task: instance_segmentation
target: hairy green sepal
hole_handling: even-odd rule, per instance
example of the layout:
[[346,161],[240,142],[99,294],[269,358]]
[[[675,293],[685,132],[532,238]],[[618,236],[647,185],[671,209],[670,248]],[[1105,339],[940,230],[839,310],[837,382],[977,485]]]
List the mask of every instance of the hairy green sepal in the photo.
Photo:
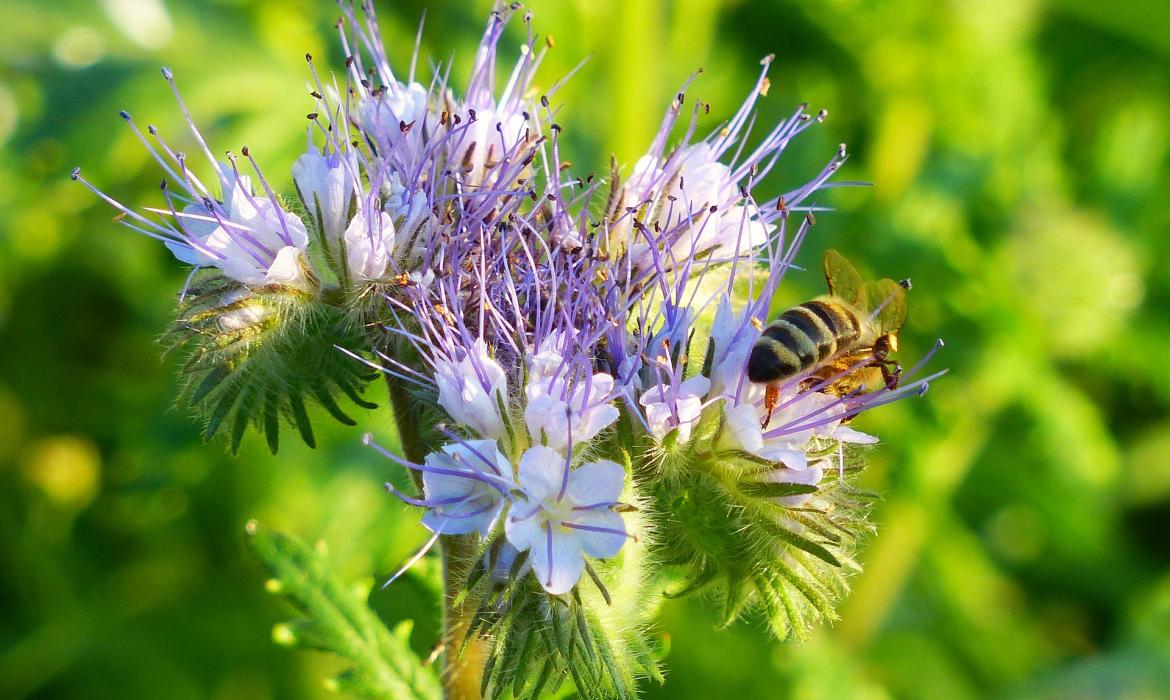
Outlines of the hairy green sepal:
[[193,408],[202,420],[206,440],[227,431],[232,452],[236,452],[249,425],[264,435],[271,452],[277,453],[281,426],[292,424],[307,445],[315,446],[315,436],[306,406],[316,402],[335,419],[350,426],[357,423],[340,408],[343,397],[365,409],[376,406],[360,397],[361,390],[373,377],[369,368],[339,348],[360,351],[366,345],[362,334],[343,309],[326,302],[319,293],[286,286],[247,287],[219,275],[208,275],[192,287],[179,308],[178,319],[163,339],[171,351],[187,355],[181,371],[180,403]]
[[550,696],[565,685],[587,700],[636,699],[638,678],[648,677],[663,681],[658,662],[662,656],[648,638],[648,627],[661,598],[645,580],[645,549],[632,544],[614,559],[589,562],[587,572],[571,593],[560,596],[547,595],[531,572],[523,575],[525,555],[521,555],[504,576],[493,563],[501,542],[499,538],[487,546],[461,594],[474,611],[466,637],[481,636],[488,644],[481,691],[485,698],[537,699]]
[[[851,557],[858,539],[871,529],[864,515],[871,496],[852,487],[849,482],[863,466],[857,461],[847,462],[841,470],[827,468],[820,484],[810,485],[769,481],[768,476],[781,466],[747,453],[717,448],[723,420],[720,407],[709,408],[686,449],[672,449],[657,468],[658,478],[647,479],[660,520],[653,556],[666,568],[669,598],[704,590],[716,594],[724,624],[730,624],[750,610],[761,611],[773,632],[780,638],[806,638],[817,622],[838,619],[834,608],[848,590],[847,576],[859,568]],[[812,453],[810,459],[829,456]]]

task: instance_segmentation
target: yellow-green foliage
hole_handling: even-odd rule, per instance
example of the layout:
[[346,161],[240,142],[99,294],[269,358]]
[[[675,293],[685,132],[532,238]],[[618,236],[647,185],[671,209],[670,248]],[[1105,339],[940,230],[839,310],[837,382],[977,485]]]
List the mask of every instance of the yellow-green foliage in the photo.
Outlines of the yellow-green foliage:
[[[681,0],[530,2],[539,29],[556,37],[539,76],[544,88],[593,55],[553,101],[564,102],[562,143],[578,168],[604,173],[611,151],[628,173],[686,75],[705,67],[687,98],[713,101],[712,116],[738,103],[767,52],[778,56],[757,123],[770,123],[804,100],[831,113],[784,157],[795,171],[773,173],[761,190],[789,188],[844,140],[851,149],[841,177],[875,184],[824,193],[812,240],[781,289],[777,309],[824,292],[817,261],[828,246],[846,253],[866,275],[914,278],[901,355],[912,359],[941,335],[949,345],[936,362],[952,371],[921,400],[864,415],[855,427],[883,438],[862,485],[883,497],[840,621],[803,644],[776,644],[761,624],[738,624],[712,637],[713,612],[695,597],[664,603],[660,628],[673,636],[666,686],[643,690],[646,698],[808,698],[1159,697],[1170,684],[1170,552],[1164,530],[1170,508],[1170,382],[1165,341],[1170,335],[1170,191],[1170,7],[1163,1]],[[316,451],[286,439],[277,458],[245,439],[238,459],[203,445],[185,412],[171,410],[180,355],[159,363],[157,335],[171,319],[186,273],[159,244],[114,227],[110,209],[67,180],[74,163],[127,203],[156,207],[157,169],[116,115],[121,107],[158,126],[176,148],[196,153],[157,67],[171,65],[216,153],[248,144],[277,190],[293,192],[287,168],[305,147],[304,114],[311,108],[303,54],[338,67],[333,2],[115,2],[6,0],[0,3],[0,566],[0,687],[6,697],[335,698],[315,680],[339,670],[321,655],[280,653],[265,632],[279,615],[241,541],[240,527],[253,516],[310,540],[326,539],[345,580],[393,572],[426,539],[415,512],[388,501],[379,484],[395,472],[357,444],[366,429],[393,441],[387,416],[355,428],[315,421]],[[452,78],[461,85],[489,0],[378,3],[394,65],[407,65],[422,6],[428,8],[418,75],[428,81],[430,61],[457,56]],[[386,621],[417,618],[413,648],[424,659],[438,639],[433,593],[406,576],[370,599]],[[504,44],[515,48],[522,26],[516,22]]]

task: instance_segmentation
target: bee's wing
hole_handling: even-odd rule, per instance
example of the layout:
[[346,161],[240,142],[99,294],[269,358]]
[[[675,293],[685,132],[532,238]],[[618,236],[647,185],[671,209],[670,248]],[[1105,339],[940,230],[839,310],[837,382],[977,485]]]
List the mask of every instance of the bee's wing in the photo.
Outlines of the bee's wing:
[[823,261],[825,276],[830,294],[841,298],[853,305],[862,305],[866,302],[865,295],[865,286],[861,277],[857,270],[845,257],[835,250],[830,249],[825,252]]
[[883,279],[866,285],[866,293],[869,309],[880,309],[877,314],[876,321],[882,333],[896,333],[901,329],[905,322],[907,314],[907,301],[905,288],[896,281],[889,279]]

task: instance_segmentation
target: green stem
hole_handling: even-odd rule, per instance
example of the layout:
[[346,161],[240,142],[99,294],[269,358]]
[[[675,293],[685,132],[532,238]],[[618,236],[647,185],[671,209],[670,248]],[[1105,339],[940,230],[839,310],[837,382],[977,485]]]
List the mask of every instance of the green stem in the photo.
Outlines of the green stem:
[[[480,687],[486,647],[481,639],[471,639],[458,658],[451,658],[452,651],[460,648],[474,611],[469,606],[456,604],[456,596],[467,578],[479,549],[474,535],[440,537],[443,566],[444,593],[442,642],[445,652],[442,679],[444,697],[450,700],[481,700]],[[426,436],[430,434],[432,426],[425,426],[422,413],[403,382],[387,375],[386,379],[390,400],[404,456],[412,462],[422,463],[429,451]],[[412,472],[419,486],[421,480],[416,472]]]
[[466,633],[474,611],[469,605],[456,603],[456,596],[467,578],[478,551],[478,545],[473,534],[441,537],[443,562],[444,590],[443,642],[446,650],[445,663],[442,679],[445,697],[449,700],[481,700],[480,690],[483,670],[486,657],[486,645],[482,638],[477,637],[469,641],[458,658],[451,658],[451,652],[459,648]]

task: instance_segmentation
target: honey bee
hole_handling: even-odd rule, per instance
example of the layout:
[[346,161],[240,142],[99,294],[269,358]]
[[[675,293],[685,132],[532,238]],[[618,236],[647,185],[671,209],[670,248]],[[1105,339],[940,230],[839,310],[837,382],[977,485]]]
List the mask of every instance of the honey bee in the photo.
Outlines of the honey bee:
[[902,368],[888,357],[898,349],[897,335],[906,319],[906,291],[910,286],[909,279],[899,282],[889,279],[866,283],[848,260],[835,250],[827,250],[823,262],[829,293],[786,310],[761,333],[749,356],[747,372],[749,381],[767,385],[764,402],[767,415],[762,425],[766,428],[780,397],[780,386],[786,380],[807,372],[801,383],[802,390],[812,388],[838,397],[884,386],[896,388]]

